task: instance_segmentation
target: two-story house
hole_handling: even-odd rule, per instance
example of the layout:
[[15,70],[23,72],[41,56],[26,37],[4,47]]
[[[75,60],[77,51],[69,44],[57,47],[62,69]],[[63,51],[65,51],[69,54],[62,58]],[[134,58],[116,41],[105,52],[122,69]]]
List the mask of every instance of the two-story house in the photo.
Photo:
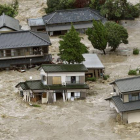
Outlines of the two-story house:
[[133,77],[121,79],[116,80],[110,84],[114,85],[113,86],[113,90],[115,95],[110,98],[105,99],[108,100],[109,100],[110,106],[111,108],[115,108],[117,112],[118,113],[119,113],[123,121],[129,123],[136,122],[140,122],[140,76],[136,77]]
[[0,35],[0,69],[10,68],[22,66],[28,66],[47,63],[51,63],[52,59],[51,55],[49,53],[48,55],[49,47],[51,44],[48,34],[43,32],[25,31],[18,31],[14,32],[2,33]]
[[41,103],[51,103],[55,102],[59,99],[63,99],[63,101],[73,100],[78,99],[82,99],[86,98],[86,89],[90,89],[89,88],[85,83],[85,72],[87,72],[88,71],[84,65],[82,64],[49,64],[44,64],[38,69],[40,70],[41,80],[37,80],[31,81],[21,82],[16,86],[19,90],[19,92],[23,95],[23,99],[28,102],[33,101],[31,102],[41,101]]

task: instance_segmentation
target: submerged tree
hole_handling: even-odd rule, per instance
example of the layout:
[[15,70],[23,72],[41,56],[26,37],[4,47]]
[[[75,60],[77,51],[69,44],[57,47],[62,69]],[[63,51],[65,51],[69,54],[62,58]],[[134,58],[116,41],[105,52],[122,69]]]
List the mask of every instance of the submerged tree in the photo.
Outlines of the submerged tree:
[[16,0],[10,5],[4,5],[0,4],[0,15],[2,15],[4,13],[9,16],[14,17],[18,14],[18,9],[19,5],[18,4],[18,0]]
[[108,36],[107,34],[108,45],[112,48],[112,52],[113,51],[117,50],[115,49],[118,48],[121,43],[128,44],[128,39],[127,41],[128,37],[128,34],[126,29],[122,26],[114,22],[107,22],[105,25],[107,32]]
[[107,44],[107,33],[106,29],[102,23],[101,21],[95,21],[94,19],[93,24],[93,28],[88,28],[87,32],[86,33],[88,36],[88,38],[91,42],[94,48],[98,49],[99,50],[103,51],[104,54],[106,54],[105,51]]
[[81,41],[81,37],[79,37],[79,34],[75,29],[73,25],[71,25],[71,28],[68,33],[67,33],[63,36],[61,36],[62,40],[60,40],[59,53],[60,51],[59,55],[61,59],[62,60],[68,62],[69,64],[72,63],[72,64],[77,63],[82,63],[80,62],[84,61],[84,57],[82,55],[83,53],[87,53],[88,52],[86,46],[79,41]]

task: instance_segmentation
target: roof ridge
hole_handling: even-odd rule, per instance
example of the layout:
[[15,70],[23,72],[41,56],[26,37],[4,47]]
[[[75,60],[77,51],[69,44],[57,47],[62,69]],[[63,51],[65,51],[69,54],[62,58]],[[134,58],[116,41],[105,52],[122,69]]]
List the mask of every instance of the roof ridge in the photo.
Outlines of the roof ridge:
[[128,77],[120,79],[115,80],[114,82],[127,80],[131,79],[135,79],[140,78],[140,76],[135,76],[131,77]]
[[52,43],[44,39],[38,35],[33,31],[28,31],[31,33],[44,41],[51,44]]
[[50,19],[47,20],[47,23],[53,18],[56,13],[57,12],[54,12]]
[[0,33],[3,34],[12,34],[22,32],[29,32],[31,30],[21,30],[19,31],[14,32],[10,32]]
[[91,12],[92,12],[98,16],[100,16],[102,20],[103,19],[105,18],[96,12],[98,10],[94,11],[96,10],[94,9],[89,8]]
[[56,12],[67,11],[73,11],[85,9],[90,9],[90,7],[83,7],[85,8],[81,8],[69,9],[65,9],[59,10],[55,10]]

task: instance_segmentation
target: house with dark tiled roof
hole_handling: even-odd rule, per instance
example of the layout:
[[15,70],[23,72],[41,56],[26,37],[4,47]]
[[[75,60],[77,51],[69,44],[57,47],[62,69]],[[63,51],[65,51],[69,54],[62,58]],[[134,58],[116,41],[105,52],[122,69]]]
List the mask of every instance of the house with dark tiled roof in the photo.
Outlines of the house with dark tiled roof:
[[114,95],[111,97],[106,99],[108,102],[109,100],[110,106],[111,108],[115,108],[117,112],[118,113],[119,113],[123,121],[129,123],[136,122],[140,122],[140,76],[136,77],[133,77],[121,79],[116,80],[110,84],[114,86],[113,87]]
[[67,101],[73,101],[79,99],[85,99],[86,97],[86,90],[90,88],[85,84],[85,72],[87,72],[88,71],[84,65],[82,64],[44,64],[38,69],[40,70],[41,80],[33,80],[29,81],[21,82],[16,85],[16,88],[18,88],[20,94],[22,94],[23,98],[24,101],[29,102],[36,102],[38,101],[42,103],[53,103],[58,101],[62,99],[64,102]]
[[21,27],[18,20],[9,16],[8,16],[3,13],[0,17],[0,33],[7,32],[20,31],[21,29]]
[[47,33],[38,32],[30,31],[15,31],[17,32],[0,33],[0,69],[11,68],[21,66],[28,66],[40,64],[45,63],[51,63],[52,59],[51,55],[49,54],[48,53],[49,45],[50,47],[51,43],[49,37]]
[[[70,30],[71,28],[71,24],[72,22],[75,28],[75,29],[81,33],[85,33],[85,31],[93,26],[93,19],[97,21],[106,22],[106,19],[100,15],[100,13],[96,10],[89,8],[79,8],[77,9],[73,9],[57,10],[54,12],[46,15],[42,17],[42,18],[44,22],[45,23],[40,26],[44,26],[45,24],[46,30],[50,36],[55,35],[64,34]],[[29,19],[29,24],[31,28],[31,29],[37,31],[38,29],[39,31],[40,25],[38,24],[43,23],[42,20],[39,18],[32,20],[33,19]]]

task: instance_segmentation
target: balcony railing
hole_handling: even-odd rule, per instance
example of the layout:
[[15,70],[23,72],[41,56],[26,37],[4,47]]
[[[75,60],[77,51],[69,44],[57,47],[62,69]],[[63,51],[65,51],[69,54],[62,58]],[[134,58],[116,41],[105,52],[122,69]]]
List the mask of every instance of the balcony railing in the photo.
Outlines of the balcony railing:
[[80,84],[80,81],[66,81],[66,84]]
[[0,59],[1,59],[4,58],[2,59],[6,58],[4,59],[9,58],[23,57],[37,56],[43,55],[43,53],[38,51],[39,52],[19,52],[7,53],[3,54],[5,53],[0,53]]

